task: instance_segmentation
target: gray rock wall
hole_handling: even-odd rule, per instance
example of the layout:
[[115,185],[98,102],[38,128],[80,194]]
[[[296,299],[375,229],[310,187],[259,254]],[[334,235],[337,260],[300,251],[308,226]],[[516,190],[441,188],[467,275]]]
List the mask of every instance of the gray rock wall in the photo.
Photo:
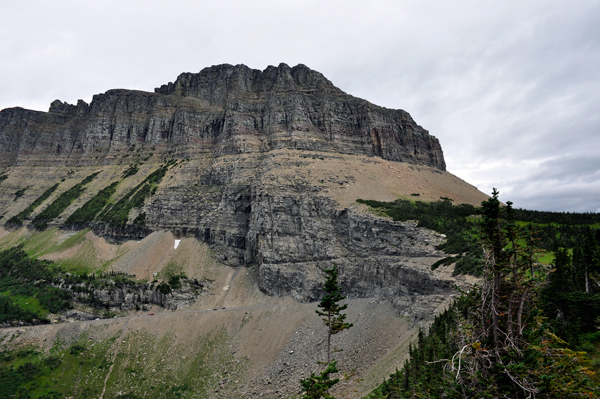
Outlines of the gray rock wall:
[[[174,82],[156,89],[156,93],[118,89],[95,95],[90,105],[80,100],[76,106],[55,100],[47,113],[14,108],[0,110],[0,166],[21,165],[97,165],[119,162],[118,154],[135,144],[155,153],[186,158],[210,151],[214,157],[249,152],[262,152],[283,148],[298,149],[378,156],[386,159],[432,166],[445,170],[442,150],[438,140],[414,122],[407,112],[380,107],[342,92],[319,73],[301,65],[291,68],[284,64],[261,71],[242,66],[222,65],[204,69],[198,74],[184,73]],[[247,146],[244,136],[256,137],[255,145]]]

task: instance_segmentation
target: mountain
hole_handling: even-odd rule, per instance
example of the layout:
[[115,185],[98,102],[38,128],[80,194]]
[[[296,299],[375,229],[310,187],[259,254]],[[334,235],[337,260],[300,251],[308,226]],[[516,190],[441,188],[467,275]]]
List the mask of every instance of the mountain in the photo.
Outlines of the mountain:
[[2,166],[27,165],[59,165],[78,166],[101,165],[120,163],[120,152],[128,150],[133,145],[149,145],[157,147],[157,154],[191,158],[209,152],[215,157],[252,153],[268,153],[274,150],[283,149],[375,156],[389,160],[426,165],[445,170],[443,155],[438,141],[415,123],[408,113],[400,110],[389,110],[348,95],[337,88],[321,74],[302,65],[292,68],[280,63],[279,67],[269,67],[262,72],[243,66],[221,65],[207,68],[196,74],[181,74],[176,81],[155,89],[155,93],[125,90],[112,90],[94,97],[90,105],[80,100],[76,106],[55,100],[47,113],[25,110],[17,108],[3,110],[0,118]]
[[[313,352],[318,349],[311,301],[321,297],[322,270],[337,264],[344,293],[356,304],[356,317],[369,323],[399,314],[408,318],[395,327],[413,331],[410,322],[427,323],[451,298],[454,284],[464,282],[446,267],[431,271],[430,265],[445,256],[436,247],[445,237],[410,222],[396,222],[372,213],[356,199],[388,201],[403,198],[433,201],[445,197],[457,203],[479,204],[487,196],[447,171],[440,143],[404,111],[387,109],[344,93],[319,73],[303,65],[270,67],[263,71],[224,64],[181,75],[174,81],[149,92],[118,89],[94,96],[90,104],[80,101],[75,106],[55,100],[47,113],[11,107],[0,111],[0,176],[1,248],[22,242],[30,255],[82,270],[124,272],[146,281],[163,278],[170,268],[203,281],[212,281],[211,290],[174,313],[161,316],[161,323],[172,317],[174,331],[188,331],[181,319],[192,317],[188,312],[224,307],[238,324],[235,328],[220,315],[198,329],[208,334],[221,324],[247,353],[260,356],[244,345],[256,345],[265,325],[253,318],[253,331],[244,330],[244,316],[257,311],[269,320],[270,335],[275,341],[264,361],[250,362],[245,375],[261,376],[285,358],[291,388],[281,388],[281,396],[293,391],[293,382],[312,360],[292,360],[289,351]],[[405,354],[410,335],[395,339],[380,336],[389,327],[380,325],[368,332],[368,325],[355,322],[357,332],[348,332],[348,345],[358,345],[342,364],[391,370]],[[64,325],[31,327],[27,334],[41,334],[48,338],[63,334],[76,342],[86,328],[95,329],[93,320],[79,322],[77,329],[65,330]],[[363,364],[359,355],[375,349],[359,342],[372,342],[397,353],[384,367],[379,355]],[[168,333],[142,314],[135,327]],[[129,333],[120,317],[106,331]],[[131,315],[131,308],[114,303],[108,308]],[[298,342],[298,330],[313,336]],[[192,332],[187,332],[185,347],[191,349]],[[175,248],[174,240],[181,240],[184,250]],[[280,305],[288,310],[276,318]],[[370,382],[386,374],[374,374],[369,377]],[[295,321],[285,327],[286,315]],[[373,303],[388,304],[373,309]],[[127,291],[119,297],[126,302]]]

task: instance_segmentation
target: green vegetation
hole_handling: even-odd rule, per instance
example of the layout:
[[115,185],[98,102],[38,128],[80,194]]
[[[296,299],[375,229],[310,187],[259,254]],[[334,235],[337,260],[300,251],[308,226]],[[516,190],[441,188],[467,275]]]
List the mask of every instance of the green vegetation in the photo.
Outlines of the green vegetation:
[[166,295],[170,293],[174,290],[178,289],[182,287],[182,280],[188,279],[183,270],[183,267],[179,264],[173,262],[169,262],[162,270],[154,281],[155,282],[162,280],[157,286],[156,289]]
[[21,189],[16,192],[15,191],[15,196],[14,201],[15,201],[23,196],[26,191],[29,187],[30,186],[27,186]]
[[58,244],[52,243],[56,228],[39,233],[34,234],[32,238],[13,247],[0,251],[0,323],[14,324],[20,321],[28,324],[47,322],[46,317],[49,313],[55,314],[79,305],[90,307],[107,312],[110,310],[109,304],[98,298],[98,291],[108,291],[111,296],[114,290],[129,292],[139,292],[155,290],[168,294],[181,288],[187,283],[196,293],[204,285],[195,279],[188,279],[180,268],[172,267],[162,277],[162,282],[155,281],[150,284],[137,280],[132,276],[118,272],[89,271],[89,263],[80,264],[76,262],[64,261],[60,264],[33,258],[29,254],[37,256],[56,250],[61,250],[83,243],[82,248],[92,244],[85,240],[86,229]]
[[[81,245],[78,245],[75,253],[67,257],[55,261],[56,265],[66,272],[79,275],[93,273],[97,274],[105,272],[110,263],[110,261],[103,262],[98,256],[96,249],[92,241],[86,239],[85,234],[81,235]],[[90,231],[87,229],[83,230],[84,231]],[[76,234],[79,235],[80,231]],[[72,236],[69,240],[73,238]]]
[[39,197],[27,208],[23,211],[16,215],[12,217],[7,221],[7,225],[17,226],[21,226],[24,219],[28,218],[34,210],[52,194],[58,187],[59,182],[48,189]]
[[20,244],[23,244],[23,249],[29,257],[38,258],[46,254],[57,251],[65,250],[79,244],[85,240],[85,235],[90,229],[84,229],[69,237],[65,241],[56,242],[58,228],[54,227],[41,232],[37,231],[29,231],[29,234],[22,235],[16,234],[18,238],[16,242],[10,234],[0,239],[0,249],[7,249]]
[[0,238],[0,250],[7,249],[20,245],[30,258],[39,258],[52,253],[62,252],[71,249],[69,256],[60,258],[55,261],[54,265],[66,272],[77,274],[100,272],[105,271],[108,263],[99,259],[96,249],[91,241],[87,239],[86,235],[90,230],[89,228],[81,230],[71,235],[66,236],[65,232],[60,230],[56,227],[52,227],[41,232],[34,230],[25,231],[21,230],[14,231]]
[[540,307],[548,319],[553,331],[572,346],[584,350],[589,346],[588,341],[600,341],[600,334],[598,330],[600,322],[600,264],[600,231],[591,232],[585,237],[582,245],[575,248],[572,257],[565,248],[558,248],[555,252],[554,268],[550,274],[548,283],[540,289]]
[[421,331],[416,347],[410,347],[411,360],[369,395],[369,399],[382,398],[463,398],[467,397],[488,398],[560,398],[597,397],[600,393],[600,361],[590,361],[590,357],[597,357],[600,334],[597,329],[600,318],[600,255],[600,235],[588,234],[583,246],[575,248],[572,259],[565,249],[557,249],[554,268],[549,269],[536,262],[537,242],[527,230],[520,229],[515,222],[516,213],[508,201],[506,207],[501,207],[497,197],[499,193],[494,190],[492,198],[482,203],[480,235],[485,255],[484,270],[482,282],[456,300],[452,307],[436,319],[426,337]]
[[0,351],[0,398],[63,398],[67,397],[98,398],[103,391],[106,398],[179,398],[208,397],[218,390],[232,386],[240,376],[244,363],[234,359],[230,346],[230,338],[224,328],[218,328],[197,337],[190,345],[182,347],[177,344],[173,334],[166,334],[160,338],[144,329],[133,331],[120,338],[121,331],[105,338],[97,337],[104,335],[101,329],[91,327],[88,334],[84,334],[76,341],[68,344],[57,340],[49,353],[34,347]]
[[82,207],[78,209],[67,218],[65,222],[65,226],[79,226],[87,224],[93,221],[95,217],[99,214],[109,201],[111,197],[115,192],[119,182],[115,182],[100,191],[91,199],[85,203]]
[[310,377],[301,380],[301,384],[305,393],[302,397],[302,399],[335,399],[328,392],[329,389],[339,382],[338,378],[331,379],[330,375],[339,372],[337,365],[337,361],[333,361],[328,364],[325,370],[318,375],[312,373]]
[[145,212],[141,212],[133,221],[133,224],[139,226],[145,226],[146,224],[146,214]]
[[94,290],[103,289],[111,289],[123,287],[137,287],[141,284],[133,280],[131,276],[120,273],[88,274],[76,275],[68,273],[51,262],[29,258],[21,245],[0,252],[0,323],[6,322],[21,321],[31,323],[37,320],[44,323],[47,313],[56,313],[72,308],[74,300],[73,293],[79,294],[78,301],[97,307],[102,307],[107,305],[98,301],[93,294]]
[[337,277],[338,275],[337,264],[333,268],[325,270],[326,280],[323,288],[325,292],[325,294],[318,306],[322,311],[316,309],[316,314],[323,317],[323,322],[328,329],[327,352],[327,366],[321,373],[317,375],[313,373],[308,377],[300,381],[304,391],[303,399],[334,399],[328,393],[329,389],[339,382],[338,378],[331,379],[330,375],[339,372],[336,360],[331,361],[331,337],[336,334],[353,326],[353,324],[345,322],[346,316],[342,311],[347,309],[347,304],[339,306],[339,302],[346,298],[341,293],[341,288],[338,284]]
[[[449,198],[442,197],[441,201],[433,202],[412,201],[400,199],[393,202],[385,202],[366,200],[357,200],[357,202],[365,204],[397,221],[417,220],[419,227],[425,227],[447,236],[447,240],[437,248],[451,255],[434,263],[432,269],[445,265],[456,263],[453,275],[466,274],[481,276],[483,271],[483,263],[479,229],[482,209],[465,204],[453,205]],[[542,212],[511,208],[516,228],[521,238],[517,243],[521,245],[525,244],[525,237],[530,237],[536,241],[536,246],[544,255],[538,259],[541,263],[548,264],[553,260],[552,251],[559,247],[572,249],[583,244],[584,237],[598,230],[599,213],[578,213]]]
[[182,265],[171,260],[166,266],[165,265],[159,274],[157,278],[167,281],[175,276],[181,276],[185,277],[184,270]]
[[[107,222],[110,227],[122,227],[126,225],[129,219],[129,214],[132,209],[141,207],[145,199],[156,192],[158,186],[170,167],[178,163],[174,159],[166,162],[134,188],[110,208],[107,207],[98,217],[98,221]],[[145,216],[136,220],[140,223],[145,221]]]
[[600,213],[592,213],[588,212],[584,213],[554,212],[536,211],[520,209],[514,209],[515,219],[516,220],[539,224],[555,224],[571,226],[586,225],[596,224],[600,223]]
[[[104,188],[66,219],[65,226],[72,227],[79,227],[87,225],[95,221],[106,222],[112,227],[123,227],[128,223],[130,211],[135,208],[141,208],[146,198],[155,193],[161,181],[169,169],[177,164],[176,159],[165,162],[156,170],[112,206],[109,201],[114,194],[120,181],[115,182]],[[53,219],[57,217],[86,190],[86,185],[92,181],[100,172],[96,172],[63,193],[43,211],[33,219],[32,226],[38,230],[44,230]],[[30,216],[33,211],[55,191],[59,184],[57,183],[46,191],[28,208],[8,220],[6,225],[21,226],[24,220]],[[138,173],[140,164],[132,164],[121,174],[121,180]],[[134,225],[145,226],[146,213],[142,212],[132,221]],[[22,196],[28,187],[15,192],[16,199]],[[73,175],[74,171],[69,171],[68,175]]]
[[8,178],[8,175],[7,174],[3,174],[1,175],[0,176],[0,183],[1,183]]
[[130,176],[136,175],[139,170],[139,164],[132,164],[134,165],[130,165],[128,169],[127,169],[122,173],[121,178],[124,179]]
[[321,300],[318,306],[323,311],[315,310],[319,316],[323,316],[323,321],[328,330],[327,355],[327,363],[331,363],[331,337],[340,332],[353,326],[353,323],[345,323],[346,315],[342,311],[348,308],[346,304],[340,306],[339,302],[346,298],[341,293],[341,288],[338,284],[337,278],[338,274],[338,270],[336,265],[331,269],[326,269],[325,273],[327,277],[323,288],[326,294]]
[[104,377],[108,371],[103,365],[109,355],[106,350],[110,348],[109,343],[114,342],[114,338],[90,348],[83,339],[64,348],[54,347],[49,354],[39,352],[33,348],[0,352],[0,398],[62,398],[71,396],[77,387],[81,387],[78,397],[86,398],[97,397],[101,390],[86,388],[86,383],[78,378],[84,370],[88,376],[93,370]]
[[[20,246],[0,252],[0,323],[16,320],[32,323],[36,319],[44,322],[46,313],[57,313],[62,310],[71,308],[71,293],[51,286],[53,282],[57,281],[58,276],[51,263],[29,258]],[[32,302],[32,307],[23,306],[23,302]]]
[[418,338],[415,345],[410,344],[409,349],[410,361],[406,361],[402,370],[392,374],[390,378],[373,391],[367,398],[371,399],[396,398],[409,398],[414,394],[424,392],[428,393],[420,397],[435,398],[441,397],[451,383],[446,381],[448,365],[448,359],[452,359],[455,353],[460,349],[456,338],[460,309],[464,309],[466,302],[462,297],[448,310],[437,316],[429,329],[429,334],[425,335],[423,331],[419,331]]
[[86,188],[85,186],[93,180],[100,172],[95,172],[87,177],[79,183],[63,193],[45,209],[33,219],[32,223],[33,227],[39,230],[44,230],[49,222],[60,215],[66,208],[84,192]]
[[[127,224],[131,209],[138,208],[142,206],[145,199],[156,191],[158,185],[168,170],[170,166],[175,164],[177,161],[171,160],[162,165],[160,168],[151,174],[141,183],[127,193],[124,197],[111,207],[109,204],[112,196],[115,192],[120,181],[115,182],[101,190],[98,194],[67,218],[65,222],[65,226],[81,226],[91,223],[97,217],[99,221],[108,222],[111,227],[121,227]],[[121,180],[134,175],[139,171],[139,164],[132,164],[121,174]],[[133,225],[145,226],[145,213],[141,212],[133,221]]]

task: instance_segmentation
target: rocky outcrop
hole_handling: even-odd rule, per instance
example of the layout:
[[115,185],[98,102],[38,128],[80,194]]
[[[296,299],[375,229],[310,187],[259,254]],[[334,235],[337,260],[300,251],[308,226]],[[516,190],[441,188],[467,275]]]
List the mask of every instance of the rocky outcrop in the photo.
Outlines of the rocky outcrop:
[[323,269],[338,265],[340,269],[340,280],[346,295],[357,298],[370,296],[423,295],[451,292],[453,282],[432,278],[429,267],[434,261],[444,256],[436,247],[444,238],[435,232],[417,227],[415,222],[396,222],[352,209],[340,209],[337,203],[330,198],[298,187],[280,186],[276,189],[255,181],[247,186],[231,184],[222,189],[216,188],[204,193],[201,201],[194,201],[194,195],[171,192],[158,194],[146,210],[148,222],[158,229],[169,229],[180,235],[193,235],[212,246],[221,262],[234,266],[258,267],[259,288],[272,295],[290,295],[301,301],[317,300],[322,294]]
[[90,105],[82,101],[72,105],[57,100],[52,103],[48,113],[13,108],[0,111],[0,166],[23,165],[71,165],[78,166],[121,162],[119,154],[134,145],[141,146],[155,154],[169,154],[187,158],[209,151],[215,156],[267,151],[284,148],[379,156],[385,159],[427,165],[446,170],[439,141],[415,122],[406,111],[382,108],[344,93],[319,73],[301,65],[291,68],[284,64],[259,71],[240,65],[234,66],[225,64],[204,69],[198,74],[187,73],[180,75],[176,81],[158,88],[155,93],[118,89],[95,95]]
[[61,286],[62,289],[73,293],[74,301],[81,304],[101,308],[127,311],[139,309],[144,305],[157,305],[170,310],[180,309],[188,306],[195,301],[198,296],[206,293],[211,284],[206,281],[199,281],[191,279],[180,279],[180,287],[172,289],[167,285],[162,285],[165,289],[152,283],[145,284],[137,283],[120,286],[113,284],[107,288],[97,289],[77,289],[78,286]]
[[[425,295],[448,292],[452,290],[452,282],[433,278],[426,267],[432,262],[427,259],[436,259],[443,255],[434,247],[442,241],[442,237],[434,232],[416,227],[415,223],[408,222],[402,223],[360,214],[345,210],[340,213],[333,222],[333,231],[319,231],[312,246],[316,250],[280,261],[270,258],[263,260],[259,268],[260,286],[263,291],[277,295],[290,295],[301,301],[319,299],[322,295],[323,269],[337,265],[340,271],[339,280],[345,294],[350,298],[376,297],[392,297],[400,295]],[[316,251],[324,248],[326,252],[320,254]],[[279,241],[276,236],[272,241]],[[297,259],[302,259],[299,266]]]

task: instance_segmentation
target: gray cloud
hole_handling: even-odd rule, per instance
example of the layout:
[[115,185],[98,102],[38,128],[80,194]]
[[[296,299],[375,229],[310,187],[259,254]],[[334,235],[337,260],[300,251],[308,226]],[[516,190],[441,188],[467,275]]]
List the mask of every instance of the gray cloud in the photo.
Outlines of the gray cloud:
[[597,159],[600,139],[600,4],[593,0],[581,0],[574,3],[557,0],[529,1],[422,0],[418,2],[383,0],[366,2],[357,0],[223,1],[128,1],[80,2],[60,0],[52,2],[34,1],[2,2],[3,18],[0,47],[0,108],[15,106],[45,110],[54,98],[74,102],[115,87],[150,91],[185,71],[196,72],[204,67],[221,63],[241,63],[260,69],[283,62],[293,65],[303,63],[321,72],[344,91],[385,107],[406,109],[422,125],[441,140],[449,170],[488,193],[496,186],[504,199],[526,208],[579,211],[596,211],[600,208]]

